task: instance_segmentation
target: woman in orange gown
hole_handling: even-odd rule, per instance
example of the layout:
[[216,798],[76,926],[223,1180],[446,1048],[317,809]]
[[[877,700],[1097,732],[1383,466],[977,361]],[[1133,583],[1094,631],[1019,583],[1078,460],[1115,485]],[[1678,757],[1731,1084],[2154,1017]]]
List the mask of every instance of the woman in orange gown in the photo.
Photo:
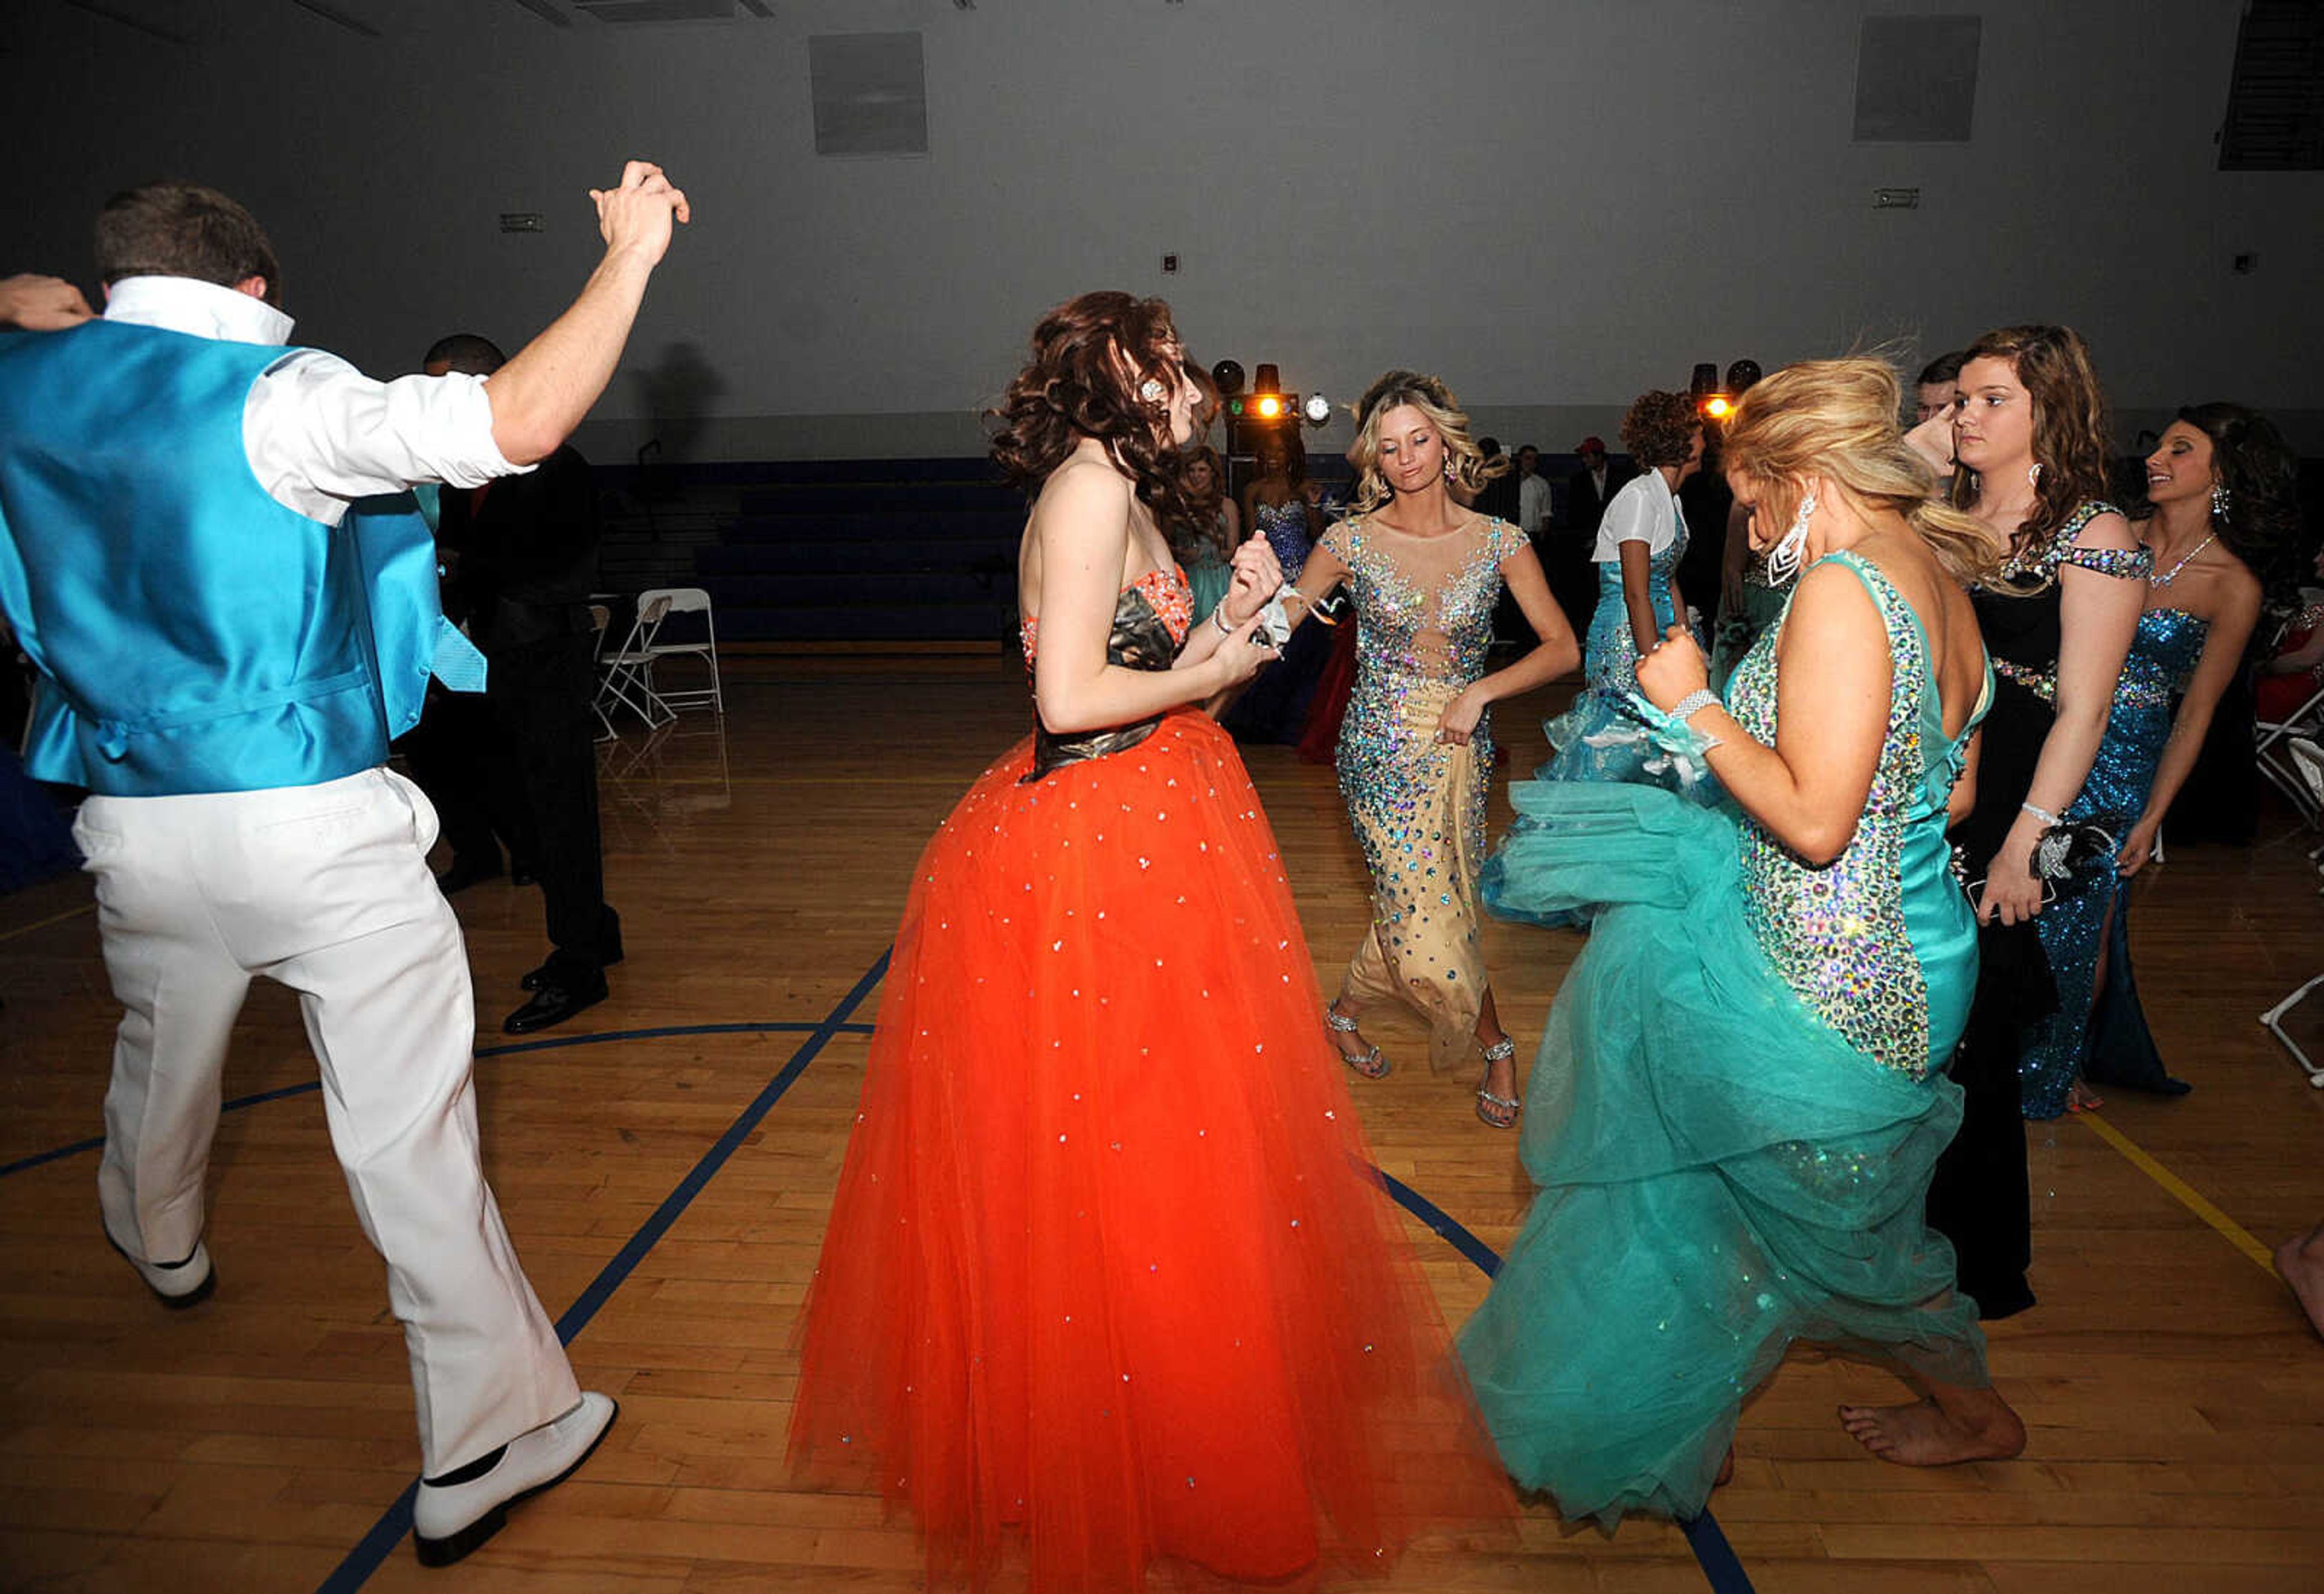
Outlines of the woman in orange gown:
[[804,1321],[790,1456],[804,1475],[879,1490],[914,1514],[937,1582],[1022,1570],[1033,1589],[1140,1590],[1153,1564],[1205,1580],[1300,1585],[1337,1566],[1379,1574],[1418,1528],[1505,1520],[1514,1506],[1370,1157],[1321,1019],[1321,997],[1272,832],[1230,737],[1195,708],[1273,653],[1252,626],[1281,576],[1262,538],[1243,544],[1219,616],[1198,626],[1157,524],[1192,517],[1177,468],[1200,397],[1164,304],[1095,292],[1050,312],[1005,403],[995,458],[1037,496],[1020,550],[1019,597],[1037,728],[974,783],[920,858],[889,970],[860,1108]]

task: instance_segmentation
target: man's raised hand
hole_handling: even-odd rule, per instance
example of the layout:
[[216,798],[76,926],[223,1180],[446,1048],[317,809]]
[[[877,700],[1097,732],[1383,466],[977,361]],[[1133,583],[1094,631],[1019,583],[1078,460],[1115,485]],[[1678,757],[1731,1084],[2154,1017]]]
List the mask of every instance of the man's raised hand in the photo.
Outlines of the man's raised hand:
[[627,162],[618,188],[589,190],[597,209],[601,233],[611,251],[633,251],[642,255],[648,264],[658,264],[669,246],[674,224],[690,222],[690,206],[684,192],[671,184],[660,168],[651,162],[633,160]]

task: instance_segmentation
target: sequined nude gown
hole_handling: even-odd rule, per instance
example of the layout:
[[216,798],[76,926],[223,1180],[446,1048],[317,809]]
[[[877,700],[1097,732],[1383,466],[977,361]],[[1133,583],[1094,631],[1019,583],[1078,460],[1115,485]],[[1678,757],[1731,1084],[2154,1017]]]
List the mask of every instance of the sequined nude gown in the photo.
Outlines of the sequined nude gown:
[[1370,876],[1374,922],[1346,971],[1345,994],[1357,1004],[1392,999],[1409,1003],[1430,1023],[1432,1064],[1443,1071],[1467,1061],[1487,981],[1477,943],[1476,880],[1483,860],[1488,786],[1494,755],[1489,711],[1465,746],[1437,742],[1437,725],[1449,701],[1484,673],[1494,609],[1503,586],[1501,565],[1527,544],[1522,531],[1499,519],[1485,520],[1444,537],[1413,538],[1362,518],[1351,518],[1329,531],[1322,543],[1346,566],[1357,617],[1356,674],[1337,749],[1340,788]]
[[[2064,1110],[2073,1079],[2087,1069],[2094,1080],[2180,1095],[2189,1089],[2165,1073],[2140,1014],[2128,960],[2127,928],[2128,883],[2100,881],[2092,888],[2066,895],[2034,922],[2057,987],[2060,1009],[2030,1025],[2019,1067],[2024,1114],[2031,1118],[2053,1118]],[[2174,700],[2189,684],[2204,650],[2209,623],[2183,610],[2163,607],[2144,610],[2111,705],[2108,724],[2081,793],[2063,816],[2070,822],[2096,822],[2121,839],[2144,811],[2174,718]],[[2098,963],[2101,941],[2111,941],[2105,1006],[2096,1027],[2090,1023],[2098,1000]],[[2093,1036],[2102,1033],[2107,1043],[2094,1054]]]
[[[1730,806],[1705,809],[1653,785],[1536,781],[1512,788],[1519,819],[1485,877],[1488,905],[1520,917],[1594,908],[1591,938],[1559,993],[1529,1084],[1521,1151],[1539,1191],[1485,1302],[1458,1337],[1477,1395],[1507,1464],[1521,1484],[1552,1491],[1566,1516],[1610,1522],[1633,1509],[1687,1517],[1702,1511],[1745,1399],[1797,1339],[1840,1345],[1952,1384],[1987,1383],[1974,1304],[1952,1292],[1952,1251],[1922,1219],[1929,1171],[1959,1121],[1960,1094],[1941,1071],[1967,1013],[1976,963],[1974,919],[1948,865],[1945,808],[1976,719],[1949,737],[1918,617],[1876,565],[1841,552],[1883,614],[1894,661],[1889,723],[1864,814],[1839,860],[1813,867]],[[1775,732],[1778,622],[1739,665],[1727,700],[1744,728],[1771,745]]]
[[[1514,1507],[1355,1120],[1272,832],[1231,739],[1201,712],[1182,710],[1074,737],[1036,733],[984,772],[919,858],[887,976],[860,1106],[802,1327],[790,1451],[798,1471],[907,1505],[924,1537],[931,1581],[1137,1594],[1152,1564],[1292,1588],[1334,1564],[1379,1571],[1422,1523],[1510,1515]],[[1120,595],[1107,656],[1127,669],[1167,671],[1186,635],[1192,597],[1177,577],[1152,575]]]

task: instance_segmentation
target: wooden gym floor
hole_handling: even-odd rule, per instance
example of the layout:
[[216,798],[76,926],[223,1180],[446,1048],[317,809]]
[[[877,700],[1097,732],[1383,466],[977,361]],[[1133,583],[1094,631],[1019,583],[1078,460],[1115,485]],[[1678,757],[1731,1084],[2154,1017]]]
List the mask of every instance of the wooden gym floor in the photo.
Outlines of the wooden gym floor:
[[[91,1183],[114,1011],[79,876],[0,901],[0,1585],[10,1590],[523,1590],[530,1594],[908,1589],[919,1586],[911,1534],[871,1500],[790,1491],[780,1456],[794,1367],[787,1344],[820,1236],[860,1082],[879,971],[918,847],[962,789],[1026,724],[1021,677],[989,653],[976,659],[780,658],[738,661],[724,727],[706,714],[604,748],[608,879],[629,945],[609,1002],[530,1044],[503,1049],[498,1024],[543,948],[538,893],[488,882],[457,897],[478,979],[481,1104],[491,1178],[540,1295],[563,1320],[583,1383],[617,1395],[622,1419],[589,1466],[457,1570],[424,1573],[400,1534],[397,1508],[417,1466],[403,1349],[331,1156],[294,1004],[280,987],[258,987],[235,1037],[211,1184],[218,1293],[196,1312],[162,1312],[101,1240]],[[1831,1418],[1838,1401],[1896,1398],[1882,1372],[1795,1355],[1745,1413],[1735,1483],[1714,1497],[1710,1534],[1637,1519],[1610,1538],[1529,1515],[1519,1548],[1475,1552],[1452,1538],[1415,1547],[1396,1589],[1935,1591],[2255,1594],[2324,1589],[2324,1349],[2265,1263],[2265,1248],[2324,1215],[2324,1104],[2254,1017],[2324,963],[2324,905],[2302,854],[2313,839],[2275,811],[2249,851],[2188,850],[2143,885],[2135,920],[2142,987],[2163,1052],[2197,1092],[2176,1104],[2115,1095],[2102,1115],[2033,1127],[2039,1309],[1993,1331],[1993,1373],[2033,1430],[2022,1461],[1920,1473],[1864,1458]],[[1408,1222],[1451,1321],[1464,1318],[1486,1286],[1473,1256],[1506,1243],[1527,1198],[1512,1137],[1478,1124],[1463,1089],[1414,1066],[1354,1089],[1384,1169],[1441,1212],[1469,1249]],[[1367,916],[1362,873],[1329,773],[1267,748],[1251,755],[1328,990]],[[1489,922],[1485,942],[1505,1018],[1527,1056],[1578,937]],[[1558,689],[1500,712],[1511,770],[1533,768]],[[1385,1016],[1375,1033],[1393,1055],[1417,1052],[1418,1025]]]

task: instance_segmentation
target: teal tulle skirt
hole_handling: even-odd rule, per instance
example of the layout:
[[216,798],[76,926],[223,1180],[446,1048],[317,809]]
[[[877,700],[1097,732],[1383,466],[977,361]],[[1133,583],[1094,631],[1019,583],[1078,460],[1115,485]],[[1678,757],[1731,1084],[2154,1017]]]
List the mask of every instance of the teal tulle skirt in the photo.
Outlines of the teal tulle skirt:
[[1577,910],[1592,920],[1591,940],[1560,992],[1527,1088],[1521,1151],[1539,1191],[1485,1302],[1459,1335],[1460,1351],[1505,1464],[1523,1486],[1553,1493],[1565,1516],[1612,1523],[1634,1509],[1686,1518],[1702,1511],[1745,1399],[1798,1339],[1875,1356],[1927,1377],[1979,1387],[1987,1382],[1973,1302],[1954,1293],[1952,1249],[1922,1220],[1929,1175],[1960,1120],[1960,1090],[1938,1073],[1918,1080],[1858,1052],[1802,1005],[1759,950],[1744,919],[1735,819],[1648,786],[1520,783],[1517,825],[1483,875],[1487,907],[1506,917],[1554,922]]

